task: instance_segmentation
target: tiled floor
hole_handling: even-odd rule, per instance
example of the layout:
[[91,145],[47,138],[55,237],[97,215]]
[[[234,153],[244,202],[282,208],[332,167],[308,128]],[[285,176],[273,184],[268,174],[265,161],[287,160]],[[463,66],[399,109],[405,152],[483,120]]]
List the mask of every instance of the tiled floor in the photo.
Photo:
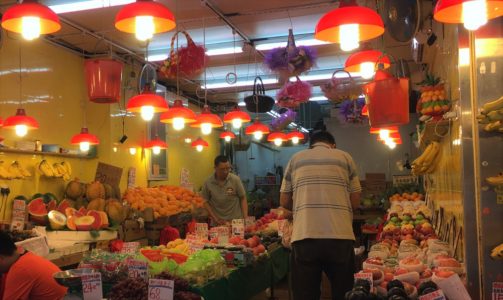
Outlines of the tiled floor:
[[[289,292],[288,285],[288,281],[285,277],[285,279],[276,284],[274,291],[274,298],[272,299],[270,294],[271,294],[269,289],[261,292],[250,299],[251,300],[292,300],[291,295]],[[331,298],[325,297],[323,297],[323,291],[322,294],[322,298],[319,300],[327,300]]]

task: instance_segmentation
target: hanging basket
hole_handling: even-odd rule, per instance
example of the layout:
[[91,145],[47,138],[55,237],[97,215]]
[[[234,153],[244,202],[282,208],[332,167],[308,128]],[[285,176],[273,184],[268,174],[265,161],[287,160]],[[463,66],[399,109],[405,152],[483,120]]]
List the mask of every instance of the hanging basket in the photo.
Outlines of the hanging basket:
[[279,90],[277,94],[278,106],[282,107],[295,109],[299,107],[301,103],[307,103],[312,94],[312,85],[306,82],[302,82],[298,76],[296,82],[286,82],[283,87]]
[[286,47],[273,49],[266,54],[265,63],[270,70],[279,74],[283,78],[288,79],[289,77],[296,76],[311,69],[315,62],[316,58],[316,54],[313,48],[306,46],[296,46],[292,29],[289,29],[288,43]]
[[265,89],[261,77],[257,76],[254,81],[253,95],[245,96],[244,101],[246,105],[246,109],[250,112],[261,113],[265,113],[269,111],[273,108],[275,102],[273,98],[269,96],[265,95]]
[[271,128],[275,131],[281,131],[287,127],[291,122],[294,122],[297,114],[296,112],[288,108],[285,112],[281,113],[278,117],[273,119],[271,122]]
[[[181,77],[182,76],[188,78],[193,78],[202,74],[208,62],[208,58],[205,47],[200,45],[196,45],[190,36],[186,31],[177,31],[173,36],[171,40],[170,56],[164,61],[160,71],[162,75],[163,75],[167,78],[173,79],[177,77],[177,71]],[[187,46],[179,47],[175,52],[175,40],[180,33],[186,37],[187,42]]]
[[89,100],[96,103],[107,104],[120,102],[123,65],[121,62],[111,59],[87,59],[84,63],[85,74],[88,91]]
[[[335,103],[339,103],[345,100],[355,100],[362,94],[362,90],[360,86],[355,82],[350,73],[344,70],[337,70],[332,74],[332,78],[324,84],[320,86],[322,91],[326,98]],[[342,78],[337,78],[336,75],[338,72],[345,73],[349,76],[348,77]]]

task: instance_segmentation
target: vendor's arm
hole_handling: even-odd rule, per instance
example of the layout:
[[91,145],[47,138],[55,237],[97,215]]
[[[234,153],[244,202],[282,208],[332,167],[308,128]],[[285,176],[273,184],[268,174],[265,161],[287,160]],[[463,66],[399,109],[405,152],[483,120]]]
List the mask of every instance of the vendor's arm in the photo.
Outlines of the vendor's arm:
[[352,208],[353,211],[356,211],[360,206],[361,187],[359,178],[357,174],[355,162],[350,157],[350,175],[349,173],[350,187],[349,191],[350,193],[350,201]]
[[293,203],[292,192],[281,192],[280,197],[280,205],[285,209],[291,212],[292,211]]
[[280,206],[284,208],[289,211],[293,211],[293,194],[292,179],[292,175],[291,160],[286,166],[282,183],[280,190]]
[[246,194],[244,187],[241,181],[241,179],[239,179],[237,186],[237,194],[240,200],[240,205],[243,219],[246,219],[248,215],[248,205],[247,201]]
[[4,290],[3,295],[3,300],[10,300],[14,299],[19,300],[28,300],[30,297],[30,293],[33,287],[34,280],[30,274],[27,270],[20,270],[11,268],[10,272],[6,278]]

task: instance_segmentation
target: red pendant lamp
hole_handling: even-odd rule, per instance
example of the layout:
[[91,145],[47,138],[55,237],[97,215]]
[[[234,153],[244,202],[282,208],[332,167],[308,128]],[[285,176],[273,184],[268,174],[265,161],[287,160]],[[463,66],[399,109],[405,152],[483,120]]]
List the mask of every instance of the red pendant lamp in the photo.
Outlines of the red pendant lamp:
[[204,140],[200,137],[199,137],[194,141],[192,142],[191,146],[197,150],[199,152],[201,152],[204,148],[205,147],[209,147],[209,144]]
[[208,105],[204,105],[202,112],[197,116],[197,118],[196,122],[191,124],[190,126],[196,128],[201,128],[201,131],[203,135],[207,135],[211,133],[212,132],[212,128],[216,128],[223,127],[223,125],[222,121],[218,115],[214,114],[212,114],[210,110]]
[[94,135],[89,133],[88,128],[86,127],[82,127],[80,133],[73,136],[71,139],[70,143],[73,145],[79,145],[80,150],[83,151],[87,151],[90,149],[90,145],[98,145],[99,143],[99,139]]
[[242,124],[247,123],[251,121],[251,118],[249,114],[240,110],[240,109],[237,105],[233,110],[225,114],[223,119],[224,123],[231,123],[234,128],[237,129],[241,128]]
[[376,63],[378,62],[382,64],[384,69],[389,68],[391,64],[388,56],[383,56],[383,53],[381,51],[373,50],[365,50],[354,53],[349,56],[345,62],[344,70],[350,73],[360,73],[361,77],[365,79],[371,79],[375,72]]
[[24,0],[22,3],[16,4],[8,8],[3,15],[1,24],[3,28],[9,31],[22,34],[23,38],[27,40],[32,40],[37,38],[42,34],[50,34],[59,31],[61,27],[58,16],[48,7],[38,3],[34,0]]
[[444,23],[463,23],[465,28],[469,30],[476,30],[480,27],[486,24],[488,20],[503,16],[503,0],[439,0],[434,9],[434,19],[439,22]]
[[369,116],[368,112],[368,108],[366,104],[364,104],[364,106],[362,108],[361,115],[364,116]]
[[395,140],[393,139],[401,139],[401,136],[399,132],[393,132],[389,133],[388,131],[388,134],[384,135],[379,135],[377,138],[378,141],[385,141],[389,139]]
[[262,139],[263,135],[268,134],[270,133],[269,127],[260,122],[257,117],[252,125],[248,126],[245,130],[245,134],[249,135],[253,135],[255,139],[259,140]]
[[184,125],[196,122],[197,118],[196,114],[188,108],[184,108],[182,100],[177,99],[172,107],[168,111],[161,114],[160,118],[160,122],[164,123],[168,123],[172,124],[173,128],[176,130],[181,130],[186,126]]
[[296,130],[287,134],[287,139],[291,141],[294,144],[298,144],[300,140],[303,140],[304,138],[304,134],[303,134],[297,130]]
[[165,99],[161,96],[157,95],[150,91],[150,86],[146,84],[142,93],[131,98],[128,102],[126,108],[128,112],[138,113],[139,112],[144,120],[149,121],[153,119],[154,113],[165,112],[169,110],[168,106]]
[[155,138],[151,140],[146,143],[145,148],[153,150],[152,151],[152,153],[156,155],[160,153],[161,149],[167,149],[168,147],[167,143],[161,140],[160,140],[158,136],[155,137]]
[[394,126],[390,127],[371,127],[370,129],[370,133],[373,134],[378,134],[382,131],[384,130],[388,130],[389,133],[394,133],[399,132],[398,129],[398,127]]
[[319,40],[335,43],[340,43],[342,51],[349,51],[359,47],[359,42],[372,39],[381,35],[384,33],[384,24],[379,14],[370,8],[358,6],[355,0],[340,1],[339,8],[333,10],[324,15],[318,22],[315,29],[315,38]]
[[288,140],[287,136],[285,133],[281,132],[273,132],[269,134],[267,138],[267,141],[272,142],[277,146],[281,146],[283,142]]
[[143,41],[153,38],[153,34],[155,34],[168,31],[176,27],[175,17],[171,11],[165,6],[160,3],[149,0],[137,0],[137,2],[126,5],[118,12],[115,18],[115,27],[119,30],[128,33],[134,33],[137,39]]
[[235,134],[229,131],[226,131],[220,134],[220,138],[224,139],[226,141],[224,142],[229,142],[236,137]]
[[17,135],[21,137],[27,134],[28,130],[34,129],[38,129],[39,125],[37,121],[32,117],[28,116],[23,108],[18,108],[15,115],[7,118],[3,124],[3,128],[10,129],[14,129]]

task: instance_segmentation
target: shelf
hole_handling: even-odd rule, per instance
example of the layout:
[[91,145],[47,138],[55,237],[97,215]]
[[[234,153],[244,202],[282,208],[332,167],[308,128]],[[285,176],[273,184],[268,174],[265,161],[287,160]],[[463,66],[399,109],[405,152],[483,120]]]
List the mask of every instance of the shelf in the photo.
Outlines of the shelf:
[[92,159],[97,157],[95,156],[90,156],[78,154],[59,153],[51,152],[32,151],[6,148],[0,148],[0,153],[11,153],[20,154],[37,155],[46,156],[65,157],[69,158],[88,159]]

